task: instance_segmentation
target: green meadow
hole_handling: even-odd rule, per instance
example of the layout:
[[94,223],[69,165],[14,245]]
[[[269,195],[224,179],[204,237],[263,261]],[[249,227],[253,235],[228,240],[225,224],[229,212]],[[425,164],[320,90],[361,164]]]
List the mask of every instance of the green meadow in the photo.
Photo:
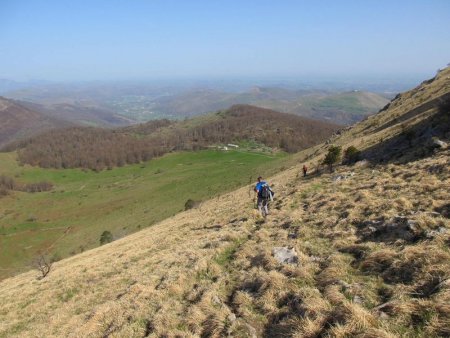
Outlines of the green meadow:
[[116,239],[137,231],[184,210],[184,206],[187,200],[203,201],[254,181],[258,175],[269,175],[292,163],[292,158],[283,153],[272,154],[255,152],[231,150],[227,152],[212,150],[193,152],[172,153],[145,163],[96,172],[77,169],[44,169],[35,167],[18,165],[15,153],[0,153],[0,175],[7,175],[22,183],[48,181],[54,184],[52,191],[39,193],[13,192],[9,195],[0,199],[0,279],[29,269],[32,261],[40,252],[44,252],[54,259],[63,258],[83,251],[98,246],[101,233],[106,230],[110,231]]

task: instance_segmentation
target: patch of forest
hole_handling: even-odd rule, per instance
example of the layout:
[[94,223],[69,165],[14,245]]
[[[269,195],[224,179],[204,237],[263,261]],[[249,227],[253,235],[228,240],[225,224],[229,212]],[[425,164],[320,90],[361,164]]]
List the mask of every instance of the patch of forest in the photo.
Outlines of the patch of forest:
[[14,179],[8,176],[4,175],[0,175],[0,198],[9,194],[10,191],[15,191],[32,192],[30,193],[48,191],[52,189],[53,185],[51,182],[45,181],[34,183],[23,184],[19,183]]
[[225,111],[181,121],[158,120],[134,126],[115,129],[105,129],[89,127],[81,127],[53,130],[13,145],[9,146],[7,150],[17,150],[20,163],[49,168],[84,168],[98,170],[142,162],[172,151],[191,150],[199,150],[215,144],[253,140],[274,148],[279,148],[289,153],[293,153],[322,142],[338,129],[338,125],[306,118],[248,105],[235,105]]

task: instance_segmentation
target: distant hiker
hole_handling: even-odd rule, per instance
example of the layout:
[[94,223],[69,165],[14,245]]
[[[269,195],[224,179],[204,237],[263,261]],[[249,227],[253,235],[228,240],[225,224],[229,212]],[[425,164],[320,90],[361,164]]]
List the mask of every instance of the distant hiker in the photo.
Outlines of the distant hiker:
[[306,164],[304,164],[302,169],[303,171],[303,176],[306,177],[308,168],[307,168]]
[[254,190],[257,194],[257,206],[262,215],[265,216],[269,213],[268,208],[268,204],[270,200],[274,201],[273,200],[274,193],[269,186],[265,181],[264,182],[261,176],[257,179],[258,181],[254,189]]

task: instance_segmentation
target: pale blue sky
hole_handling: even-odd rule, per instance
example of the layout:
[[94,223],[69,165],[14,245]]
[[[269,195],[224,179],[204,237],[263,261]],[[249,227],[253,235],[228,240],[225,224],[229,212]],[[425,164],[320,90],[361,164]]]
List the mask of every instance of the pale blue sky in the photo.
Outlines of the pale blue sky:
[[365,0],[344,1],[234,0],[222,1],[126,0],[69,0],[0,0],[0,78],[17,79],[80,80],[139,79],[205,77],[338,76],[362,77],[367,76],[432,76],[436,70],[450,62],[450,0],[401,1]]

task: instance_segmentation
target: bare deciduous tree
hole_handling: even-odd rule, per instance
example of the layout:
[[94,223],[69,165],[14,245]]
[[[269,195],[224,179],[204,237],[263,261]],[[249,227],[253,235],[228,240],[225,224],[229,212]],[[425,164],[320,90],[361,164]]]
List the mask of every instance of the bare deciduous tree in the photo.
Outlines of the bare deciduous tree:
[[33,262],[33,266],[41,273],[40,279],[42,279],[46,277],[49,273],[51,269],[52,265],[52,263],[44,254],[40,254]]

